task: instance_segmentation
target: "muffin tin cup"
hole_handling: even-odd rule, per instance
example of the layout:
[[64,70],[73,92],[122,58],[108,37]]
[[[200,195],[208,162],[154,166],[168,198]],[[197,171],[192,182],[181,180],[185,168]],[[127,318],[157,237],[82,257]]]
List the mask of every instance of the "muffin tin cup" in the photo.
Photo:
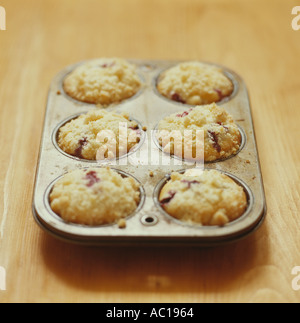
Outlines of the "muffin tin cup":
[[[171,178],[171,174],[165,176],[165,178],[160,181],[156,187],[154,191],[153,198],[157,207],[163,215],[167,217],[171,220],[175,222],[179,225],[190,227],[198,227],[203,230],[219,230],[220,226],[210,225],[205,226],[200,224],[190,222],[182,221],[172,216],[166,212],[159,201],[159,197],[162,189],[167,183]],[[225,227],[237,225],[239,221],[243,221],[243,219],[247,217],[249,213],[251,213],[254,203],[254,198],[253,194],[251,190],[245,183],[235,176],[227,172],[218,170],[219,172],[229,177],[240,186],[242,187],[246,195],[247,199],[247,208],[243,214],[238,218],[233,221],[226,224]],[[178,173],[183,174],[187,171],[185,169],[177,171]],[[203,168],[206,170],[213,170],[210,168]]]
[[63,126],[79,117],[86,113],[81,113],[70,117],[58,124],[56,128],[54,130],[52,134],[52,141],[55,148],[62,154],[67,157],[80,162],[102,165],[110,164],[110,163],[126,158],[130,157],[130,156],[138,151],[143,145],[145,141],[146,137],[146,135],[144,131],[143,132],[143,127],[141,123],[133,118],[130,118],[130,121],[135,121],[138,125],[139,129],[141,132],[140,142],[135,145],[127,154],[124,154],[114,159],[108,160],[91,160],[77,157],[73,155],[69,154],[62,149],[60,147],[57,141],[59,133],[59,131]]
[[[54,79],[50,86],[37,170],[33,200],[33,216],[42,229],[57,238],[69,242],[87,245],[111,245],[126,246],[130,245],[173,246],[213,246],[238,240],[245,237],[257,229],[263,221],[266,213],[266,205],[258,154],[256,144],[249,99],[246,87],[242,79],[234,72],[223,67],[224,73],[230,77],[234,85],[234,93],[223,101],[217,102],[231,114],[238,125],[242,135],[243,140],[241,148],[237,154],[227,159],[209,163],[209,169],[214,169],[226,174],[243,187],[248,197],[249,206],[246,212],[242,217],[223,227],[209,227],[183,223],[169,216],[160,206],[158,200],[158,195],[162,186],[173,171],[183,171],[196,166],[185,160],[173,166],[170,156],[170,165],[158,165],[151,162],[146,165],[139,163],[140,156],[147,154],[160,154],[164,155],[158,143],[153,142],[152,136],[144,136],[137,148],[127,156],[121,156],[117,164],[83,160],[65,153],[57,146],[56,137],[58,129],[68,121],[93,109],[98,109],[97,105],[77,101],[69,97],[62,89],[63,79],[79,64],[75,64],[60,72]],[[141,185],[141,202],[136,212],[126,219],[126,228],[120,229],[117,224],[92,227],[67,223],[52,211],[49,204],[49,195],[53,186],[59,178],[69,171],[85,168],[106,167],[111,167],[125,176],[133,176]],[[131,98],[119,103],[108,106],[105,110],[120,113],[125,112],[141,126],[146,126],[149,133],[155,128],[161,119],[173,113],[185,111],[191,106],[172,101],[157,93],[156,85],[157,79],[163,71],[181,62],[161,61],[129,60],[137,65],[138,73],[144,82],[139,92]],[[136,162],[132,163],[132,157]]]
[[[74,103],[72,104],[78,104],[78,103],[93,107],[96,106],[101,106],[101,104],[96,104],[94,103],[77,100],[66,93],[64,86],[64,81],[71,72],[77,67],[78,67],[86,62],[84,61],[83,61],[71,66],[70,66],[64,74],[64,75],[58,87],[58,92],[62,95],[68,100],[72,102]],[[129,101],[134,100],[143,93],[143,87],[141,87],[135,94],[128,98],[127,98],[120,102],[115,103],[120,104],[125,103]],[[145,80],[142,73],[138,72],[138,75],[142,84],[146,81]],[[102,107],[106,108],[112,105],[111,103],[110,105]]]
[[[45,207],[50,215],[52,216],[55,221],[60,221],[62,224],[70,226],[79,228],[79,230],[88,230],[88,232],[91,228],[90,226],[73,223],[69,223],[65,222],[62,218],[51,209],[50,202],[50,195],[52,191],[54,186],[65,174],[63,174],[63,175],[54,180],[49,186],[46,190],[44,197],[44,203]],[[116,171],[118,173],[124,178],[130,177],[132,178],[139,183],[140,187],[140,200],[135,211],[131,214],[130,214],[125,218],[121,218],[118,220],[125,219],[123,220],[128,220],[132,217],[139,213],[140,211],[143,207],[145,200],[145,192],[142,183],[139,182],[135,177],[117,169],[111,168],[111,169]],[[118,222],[114,223],[111,223],[94,226],[93,227],[94,229],[106,227],[111,226],[118,226]],[[83,170],[88,170],[89,168],[84,167]]]
[[[231,94],[230,95],[223,98],[219,101],[216,102],[217,105],[221,105],[231,100],[235,97],[239,90],[239,83],[234,75],[235,74],[228,69],[220,65],[208,63],[209,62],[202,62],[206,64],[210,64],[218,67],[222,69],[225,76],[231,81],[233,86],[233,90]],[[164,69],[159,71],[155,78],[153,80],[152,85],[154,93],[162,99],[184,107],[187,108],[192,108],[196,106],[198,105],[193,105],[185,103],[181,103],[173,100],[163,95],[158,91],[157,86],[159,81],[162,74],[166,72],[171,68],[176,66],[179,63],[175,63],[170,66],[169,66]]]
[[202,165],[207,164],[219,163],[223,161],[225,161],[234,157],[238,155],[242,150],[245,147],[247,139],[244,131],[241,126],[237,125],[241,136],[241,142],[238,151],[234,154],[225,158],[219,159],[217,159],[213,161],[206,161],[202,160],[198,161],[182,158],[174,154],[170,154],[164,151],[164,148],[160,145],[159,140],[158,140],[156,135],[158,132],[158,123],[153,130],[154,136],[153,134],[152,138],[157,148],[164,154],[179,161],[185,162],[186,163],[190,163],[194,164],[194,163]]

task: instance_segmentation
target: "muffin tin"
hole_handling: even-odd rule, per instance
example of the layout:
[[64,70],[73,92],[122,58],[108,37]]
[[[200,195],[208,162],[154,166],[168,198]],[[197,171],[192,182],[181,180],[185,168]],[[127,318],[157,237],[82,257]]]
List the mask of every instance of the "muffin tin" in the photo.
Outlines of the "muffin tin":
[[[63,124],[81,114],[99,108],[94,104],[78,102],[66,95],[63,89],[63,80],[69,72],[83,62],[67,67],[54,78],[50,88],[39,157],[33,201],[33,212],[35,220],[47,232],[65,241],[89,245],[167,245],[212,246],[238,240],[248,235],[257,229],[263,221],[266,213],[266,207],[264,191],[252,119],[250,104],[246,86],[240,76],[225,67],[218,65],[233,82],[234,90],[231,96],[217,103],[226,109],[234,118],[240,129],[242,136],[242,146],[237,154],[228,159],[204,164],[205,169],[215,169],[229,176],[245,189],[248,199],[248,209],[241,218],[222,227],[210,227],[187,224],[174,219],[165,212],[160,205],[158,199],[161,188],[168,179],[172,171],[183,172],[187,169],[195,167],[194,163],[178,159],[163,153],[155,139],[154,133],[158,123],[164,117],[176,112],[182,112],[193,106],[171,101],[157,92],[156,83],[161,73],[182,61],[156,61],[128,60],[136,65],[143,84],[142,88],[135,96],[120,103],[106,107],[107,111],[126,112],[139,123],[140,128],[147,127],[137,148],[129,154],[111,162],[106,161],[100,162],[84,160],[69,155],[60,150],[56,142],[57,131]],[[126,219],[126,228],[121,228],[116,224],[95,227],[91,227],[67,223],[52,211],[49,202],[49,195],[55,182],[67,172],[80,168],[107,167],[113,168],[123,176],[133,176],[141,185],[141,201],[137,210]]]

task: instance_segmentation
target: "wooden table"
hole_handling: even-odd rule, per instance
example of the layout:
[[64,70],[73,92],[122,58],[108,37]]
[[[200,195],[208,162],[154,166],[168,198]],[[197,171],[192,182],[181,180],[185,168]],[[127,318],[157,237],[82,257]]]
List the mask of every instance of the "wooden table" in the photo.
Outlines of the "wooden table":
[[[300,108],[300,32],[292,29],[292,9],[298,3],[288,0],[139,0],[1,0],[7,14],[7,31],[0,31],[0,113],[1,117],[0,220],[0,266],[6,270],[6,291],[0,291],[0,302],[300,302],[300,292],[292,289],[292,269],[300,264],[299,169],[300,161],[299,128]],[[48,87],[54,75],[67,65],[86,59],[102,56],[115,56],[146,59],[196,59],[220,63],[238,72],[247,83],[250,93],[268,206],[267,218],[259,231],[242,241],[213,249],[161,248],[87,248],[67,244],[50,237],[37,226],[31,213],[31,203]]]

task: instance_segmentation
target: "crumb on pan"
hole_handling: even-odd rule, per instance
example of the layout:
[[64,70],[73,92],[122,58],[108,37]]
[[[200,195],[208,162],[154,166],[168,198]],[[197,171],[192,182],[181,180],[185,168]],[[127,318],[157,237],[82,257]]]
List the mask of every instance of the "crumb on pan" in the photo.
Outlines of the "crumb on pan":
[[122,219],[118,221],[118,226],[121,230],[122,229],[126,228],[126,220],[124,219]]

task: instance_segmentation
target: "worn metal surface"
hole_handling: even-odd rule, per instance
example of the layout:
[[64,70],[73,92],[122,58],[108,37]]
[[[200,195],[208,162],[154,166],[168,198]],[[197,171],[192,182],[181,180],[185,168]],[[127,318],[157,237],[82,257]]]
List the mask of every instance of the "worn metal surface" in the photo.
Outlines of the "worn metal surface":
[[[95,245],[129,245],[142,244],[159,245],[163,244],[211,246],[241,239],[256,230],[262,222],[266,213],[266,205],[262,180],[249,99],[246,86],[240,76],[224,67],[224,71],[233,81],[235,88],[233,95],[229,98],[219,103],[233,116],[241,131],[243,139],[243,145],[238,154],[226,160],[206,164],[205,168],[214,169],[224,172],[230,176],[245,188],[249,202],[248,210],[240,219],[222,227],[204,227],[188,225],[173,219],[162,210],[157,202],[157,198],[161,187],[172,171],[183,170],[194,166],[187,162],[181,164],[175,159],[163,154],[153,139],[151,133],[162,118],[173,113],[185,111],[189,106],[167,100],[157,92],[155,84],[161,72],[180,62],[172,61],[144,61],[134,60],[144,84],[140,92],[132,98],[114,106],[107,107],[108,111],[126,112],[143,126],[147,126],[147,137],[142,140],[139,149],[129,156],[121,159],[111,167],[134,177],[142,184],[142,202],[136,213],[127,219],[127,225],[125,229],[121,229],[116,225],[97,227],[89,227],[71,224],[65,222],[51,210],[48,199],[52,186],[65,173],[78,168],[101,167],[105,165],[92,161],[81,160],[61,152],[55,141],[57,131],[62,124],[75,116],[97,108],[95,105],[78,102],[72,99],[65,94],[62,87],[63,79],[77,64],[67,68],[56,76],[50,87],[37,171],[33,205],[33,213],[36,220],[43,229],[58,238],[71,242]],[[169,166],[157,165],[157,155],[164,163],[171,161]],[[153,177],[149,176],[150,171],[154,173]],[[149,155],[149,160],[144,157]]]

